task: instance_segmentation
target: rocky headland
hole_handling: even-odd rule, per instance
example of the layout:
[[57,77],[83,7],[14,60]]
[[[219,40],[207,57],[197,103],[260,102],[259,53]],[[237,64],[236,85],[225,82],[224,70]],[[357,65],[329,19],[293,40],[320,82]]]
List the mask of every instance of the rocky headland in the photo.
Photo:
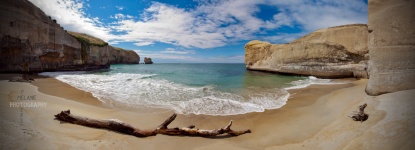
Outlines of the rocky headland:
[[247,65],[247,69],[252,70],[268,71],[286,74],[304,75],[325,78],[339,78],[350,77],[367,78],[367,72],[368,50],[367,43],[368,39],[367,24],[353,24],[351,25],[347,25],[327,28],[318,30],[311,33],[292,42],[284,44],[273,44],[257,40],[251,41],[245,45],[245,64]]
[[413,6],[415,6],[415,1],[397,0],[369,0],[368,7],[368,25],[360,24],[339,26],[318,30],[287,44],[273,44],[266,42],[254,40],[245,45],[245,62],[247,69],[299,75],[308,75],[326,78],[342,78],[346,77],[369,78],[366,89],[366,93],[370,95],[377,95],[404,90],[415,89],[415,55],[415,25]]
[[139,64],[140,56],[133,51],[125,50],[111,46],[107,43],[97,38],[84,34],[66,31],[56,21],[49,17],[40,9],[27,0],[2,0],[0,4],[0,72],[4,72],[8,73],[12,72],[19,73],[33,72],[52,71],[87,70],[91,70],[104,68],[108,68],[110,64],[121,63],[129,63]]

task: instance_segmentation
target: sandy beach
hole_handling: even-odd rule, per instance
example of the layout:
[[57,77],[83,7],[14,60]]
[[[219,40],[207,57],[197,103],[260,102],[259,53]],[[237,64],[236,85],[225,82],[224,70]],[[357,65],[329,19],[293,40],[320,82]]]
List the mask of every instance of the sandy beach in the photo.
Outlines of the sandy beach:
[[[179,115],[170,127],[184,127],[190,125],[203,129],[217,129],[225,126],[230,120],[234,120],[233,130],[251,129],[252,133],[230,138],[212,138],[157,135],[152,137],[141,138],[101,129],[97,129],[61,122],[54,119],[54,115],[61,111],[70,109],[72,114],[98,119],[118,119],[141,129],[148,129],[155,128],[174,112],[170,111],[156,110],[140,110],[134,111],[120,110],[104,105],[90,93],[79,90],[67,84],[52,78],[39,78],[31,83],[19,83],[0,80],[0,115],[1,149],[413,149],[415,145],[415,111],[414,107],[415,89],[376,96],[369,96],[365,94],[366,79],[356,80],[347,78],[348,84],[322,85],[314,85],[301,89],[290,90],[291,96],[286,105],[279,109],[256,113],[228,116],[184,115]],[[346,116],[356,110],[358,106],[365,103],[369,104],[365,111],[369,114],[369,119],[362,123],[354,121]],[[29,101],[47,105],[35,107],[14,107],[13,102],[24,102]],[[2,79],[6,78],[7,75],[2,75]],[[22,96],[27,98],[22,101]]]
[[242,0],[206,1],[202,0],[176,1],[143,1],[35,0],[1,0],[0,9],[0,150],[96,149],[193,150],[336,150],[340,149],[353,150],[415,150],[415,18],[415,0],[378,0],[330,1],[324,0],[302,1]]

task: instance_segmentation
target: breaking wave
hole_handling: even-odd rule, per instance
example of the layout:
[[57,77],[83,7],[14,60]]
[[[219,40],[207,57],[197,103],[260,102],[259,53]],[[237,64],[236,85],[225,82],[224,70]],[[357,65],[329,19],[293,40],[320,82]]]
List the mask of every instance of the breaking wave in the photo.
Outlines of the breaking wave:
[[100,100],[104,102],[119,103],[132,107],[137,106],[145,106],[149,107],[171,109],[180,114],[195,114],[218,115],[227,115],[242,114],[252,112],[262,112],[266,109],[274,109],[282,107],[286,102],[290,94],[282,89],[272,89],[260,92],[255,92],[250,90],[246,90],[236,93],[225,92],[217,90],[214,85],[208,85],[200,87],[193,87],[171,82],[164,80],[151,78],[157,74],[137,74],[119,73],[107,75],[91,74],[85,74],[82,72],[46,72],[40,74],[52,77],[69,84],[77,88],[91,93]]
[[345,84],[342,82],[334,82],[330,79],[320,79],[313,76],[309,76],[308,78],[301,80],[294,81],[289,84],[293,85],[285,88],[284,88],[285,90],[296,89],[304,88],[314,84],[321,85],[338,84]]
[[208,85],[195,87],[172,82],[167,80],[154,78],[158,74],[139,74],[125,73],[103,74],[91,74],[84,72],[45,72],[40,74],[42,75],[53,77],[61,81],[69,84],[77,88],[91,93],[100,100],[105,103],[115,104],[121,106],[126,106],[132,108],[144,106],[147,107],[168,109],[173,110],[177,113],[182,114],[228,115],[242,114],[252,112],[262,112],[268,109],[276,109],[285,105],[290,95],[286,90],[297,88],[302,88],[314,84],[330,84],[330,80],[324,79],[318,79],[314,77],[310,77],[306,79],[292,82],[292,86],[285,88],[273,88],[269,89],[252,87],[231,92],[222,91],[217,89],[215,85]]

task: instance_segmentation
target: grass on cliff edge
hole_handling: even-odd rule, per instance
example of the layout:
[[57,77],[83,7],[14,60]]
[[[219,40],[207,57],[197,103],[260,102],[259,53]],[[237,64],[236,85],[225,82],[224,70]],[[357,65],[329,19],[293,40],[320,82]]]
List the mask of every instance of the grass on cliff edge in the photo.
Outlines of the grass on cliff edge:
[[88,35],[87,34],[74,32],[69,31],[67,32],[78,40],[82,42],[85,42],[89,44],[101,47],[106,46],[109,44],[101,39]]
[[122,50],[126,50],[127,49],[123,49],[118,47],[112,47],[116,50],[120,50],[118,51]]

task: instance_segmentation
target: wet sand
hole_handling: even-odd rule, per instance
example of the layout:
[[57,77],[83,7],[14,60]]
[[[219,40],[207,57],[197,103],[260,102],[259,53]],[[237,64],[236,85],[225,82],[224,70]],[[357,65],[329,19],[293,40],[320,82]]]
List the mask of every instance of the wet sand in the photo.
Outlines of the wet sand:
[[[121,120],[141,129],[148,129],[155,128],[173,113],[172,111],[143,108],[143,110],[119,110],[103,104],[90,93],[79,90],[67,84],[52,78],[39,78],[32,83],[12,83],[5,80],[0,80],[0,119],[1,149],[120,149],[400,149],[411,149],[415,147],[415,129],[415,108],[415,90],[397,92],[374,97],[366,95],[364,91],[367,80],[359,80],[349,79],[350,84],[322,85],[314,85],[301,89],[290,90],[291,96],[286,105],[279,109],[262,112],[228,116],[186,115],[179,115],[170,127],[182,127],[193,125],[201,129],[216,129],[226,126],[230,120],[234,120],[233,129],[251,129],[252,133],[230,138],[214,138],[192,137],[158,135],[153,137],[139,138],[132,136],[101,129],[97,129],[61,122],[54,119],[54,115],[63,110],[71,109],[71,113],[97,119],[108,119],[112,118]],[[11,102],[22,102],[17,98],[22,95],[30,96],[35,95],[36,99],[30,101],[47,103],[46,107],[23,108],[11,107]],[[366,112],[370,115],[368,120],[362,123],[353,121],[347,115],[356,110],[358,105],[367,103]]]

